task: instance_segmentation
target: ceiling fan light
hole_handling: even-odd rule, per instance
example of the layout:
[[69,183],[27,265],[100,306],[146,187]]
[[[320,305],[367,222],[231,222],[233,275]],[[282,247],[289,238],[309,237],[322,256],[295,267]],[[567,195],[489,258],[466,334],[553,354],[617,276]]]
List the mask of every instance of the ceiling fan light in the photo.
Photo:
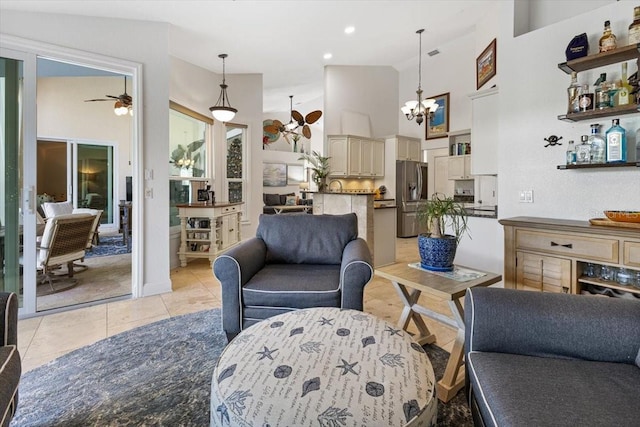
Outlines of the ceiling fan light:
[[292,121],[285,125],[285,129],[289,131],[291,131],[297,128],[299,123]]
[[120,101],[116,101],[114,107],[114,112],[117,116],[121,116],[127,114],[129,109]]

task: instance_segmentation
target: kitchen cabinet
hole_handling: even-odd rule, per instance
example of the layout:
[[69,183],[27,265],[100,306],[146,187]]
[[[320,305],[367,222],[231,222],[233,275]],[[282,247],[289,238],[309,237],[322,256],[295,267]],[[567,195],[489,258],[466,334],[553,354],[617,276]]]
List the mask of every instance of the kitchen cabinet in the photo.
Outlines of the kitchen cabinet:
[[454,193],[454,181],[449,179],[448,173],[449,163],[449,155],[443,155],[433,157],[433,167],[434,171],[433,180],[434,181],[433,188],[433,192],[444,194],[449,197],[453,197]]
[[240,224],[242,203],[230,203],[220,202],[213,205],[207,205],[199,203],[177,205],[181,228],[181,243],[178,252],[181,266],[186,267],[188,258],[208,258],[211,263],[217,257],[219,253],[241,242],[241,231]]
[[497,175],[498,171],[498,132],[499,122],[498,109],[499,105],[498,88],[496,87],[470,95],[472,107],[473,150],[471,151],[472,165],[471,173],[474,175]]
[[460,156],[450,156],[448,159],[448,166],[447,175],[448,179],[453,180],[461,180],[474,179],[471,175],[471,155],[462,155]]
[[[331,161],[331,171],[330,176],[335,177],[376,178],[384,176],[384,141],[375,139],[347,135],[345,136],[328,136]],[[334,164],[333,159],[335,154],[337,156]],[[342,167],[346,164],[346,168]]]
[[420,139],[401,136],[398,136],[396,142],[396,160],[422,161],[421,154],[421,143]]
[[529,217],[518,217],[498,220],[504,227],[504,287],[509,288],[570,293],[575,294],[588,293],[607,294],[613,291],[640,295],[640,288],[619,284],[613,281],[589,276],[587,272],[587,266],[605,266],[617,269],[623,267],[635,274],[640,270],[640,236],[636,229],[607,226],[595,226],[586,221],[567,220]]

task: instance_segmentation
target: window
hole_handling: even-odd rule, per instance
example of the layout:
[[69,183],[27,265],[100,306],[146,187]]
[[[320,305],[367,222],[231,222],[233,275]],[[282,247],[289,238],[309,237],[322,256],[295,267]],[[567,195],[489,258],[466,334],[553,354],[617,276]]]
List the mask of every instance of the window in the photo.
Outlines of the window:
[[181,223],[177,216],[178,210],[175,205],[197,201],[197,189],[205,189],[207,185],[212,185],[213,181],[211,140],[213,120],[174,102],[170,102],[170,141],[169,145],[170,205],[170,226],[176,226]]
[[[246,173],[246,158],[247,150],[246,146],[247,136],[247,126],[238,124],[226,123],[226,173],[225,180],[228,202],[239,202],[246,201],[246,184],[247,180]],[[246,219],[246,203],[242,207]]]

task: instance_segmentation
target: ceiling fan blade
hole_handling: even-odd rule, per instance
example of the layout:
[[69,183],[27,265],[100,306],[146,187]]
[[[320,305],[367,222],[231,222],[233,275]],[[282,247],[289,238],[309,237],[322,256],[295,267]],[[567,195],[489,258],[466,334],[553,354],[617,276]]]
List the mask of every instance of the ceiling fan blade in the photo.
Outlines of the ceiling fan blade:
[[315,123],[322,115],[322,111],[318,110],[315,110],[306,115],[305,119],[306,123],[311,124]]
[[310,139],[311,137],[311,131],[309,126],[305,124],[302,129],[302,132],[305,138]]
[[264,126],[263,131],[264,129],[264,132],[275,134],[279,132],[279,127],[278,127],[274,125],[267,125],[269,126]]
[[300,122],[304,122],[304,118],[303,117],[298,111],[294,110],[292,110],[291,113],[292,118],[297,122],[300,123]]
[[121,96],[105,95],[106,97],[118,100],[121,99]]
[[83,102],[87,102],[102,101],[114,101],[111,99],[88,99],[90,100],[86,100]]

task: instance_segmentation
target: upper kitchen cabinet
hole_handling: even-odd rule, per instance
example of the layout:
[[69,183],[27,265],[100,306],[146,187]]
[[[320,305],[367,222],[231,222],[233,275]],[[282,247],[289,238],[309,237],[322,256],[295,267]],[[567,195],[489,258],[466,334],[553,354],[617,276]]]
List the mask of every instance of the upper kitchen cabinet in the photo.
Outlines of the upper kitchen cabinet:
[[334,177],[377,178],[384,176],[384,141],[375,139],[346,135],[333,135],[328,137],[331,168],[330,175]]
[[396,160],[422,161],[421,156],[421,143],[420,139],[401,136],[396,136]]
[[472,117],[473,149],[471,152],[471,174],[476,175],[497,175],[498,171],[498,128],[499,124],[498,111],[498,88],[494,87],[487,90],[479,91],[469,96],[472,101]]

